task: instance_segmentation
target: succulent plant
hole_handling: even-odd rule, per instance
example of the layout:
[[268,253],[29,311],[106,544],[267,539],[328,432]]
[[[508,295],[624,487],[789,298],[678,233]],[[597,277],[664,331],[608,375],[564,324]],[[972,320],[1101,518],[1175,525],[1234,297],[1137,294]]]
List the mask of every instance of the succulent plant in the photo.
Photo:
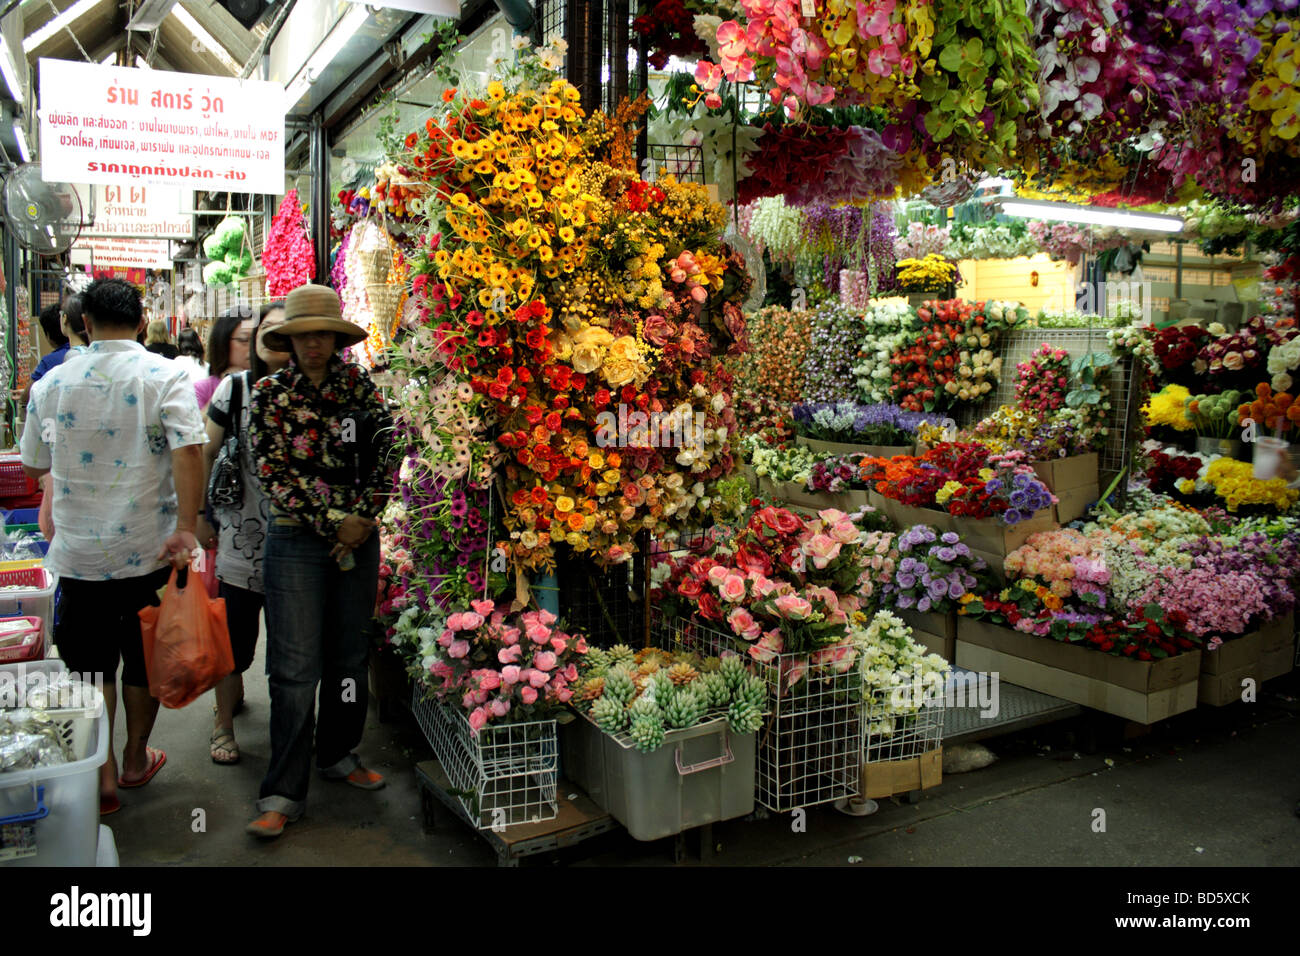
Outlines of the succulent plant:
[[608,672],[604,680],[604,688],[602,699],[609,698],[614,700],[622,706],[627,706],[637,694],[637,688],[632,677],[626,669],[618,668]]
[[591,716],[603,732],[612,734],[620,732],[627,726],[629,718],[627,711],[622,703],[608,696],[604,696],[596,700],[591,709]]
[[635,654],[631,648],[624,644],[618,644],[608,649],[606,653],[609,667],[613,667],[633,664],[635,660]]
[[662,712],[660,706],[653,697],[643,695],[635,700],[628,709],[629,718],[633,720],[641,716],[652,716],[662,718]]
[[699,676],[699,671],[689,663],[679,662],[672,665],[667,672],[669,678],[673,684],[679,687],[694,682]]
[[667,670],[659,670],[649,679],[655,688],[655,699],[659,701],[661,705],[671,697],[675,685],[670,678]]
[[730,701],[731,693],[725,679],[719,672],[705,673],[693,686],[698,688],[700,693],[704,696],[708,707],[713,708],[725,708]]
[[633,718],[630,725],[628,733],[637,749],[642,752],[649,752],[655,750],[663,744],[665,736],[665,731],[662,717],[657,714],[651,715],[640,715]]
[[738,656],[730,656],[722,659],[720,671],[730,689],[734,695],[736,689],[749,675],[743,659]]
[[602,676],[594,676],[586,679],[576,691],[576,695],[579,700],[588,702],[593,701],[602,696],[605,686],[605,678]]
[[747,703],[761,712],[764,708],[767,698],[767,687],[763,680],[754,675],[749,675],[732,691],[732,700]]
[[729,706],[727,716],[728,724],[732,732],[738,734],[747,734],[756,732],[761,726],[763,722],[763,715],[761,711],[746,700],[736,700]]
[[638,674],[648,677],[657,673],[661,670],[661,662],[657,659],[648,659],[635,666]]
[[672,729],[681,729],[694,726],[704,715],[708,705],[702,695],[692,687],[682,687],[675,691],[663,710],[665,723]]
[[588,651],[584,658],[585,669],[590,673],[597,672],[603,673],[608,668],[610,663],[608,652],[602,648],[594,647],[589,647]]

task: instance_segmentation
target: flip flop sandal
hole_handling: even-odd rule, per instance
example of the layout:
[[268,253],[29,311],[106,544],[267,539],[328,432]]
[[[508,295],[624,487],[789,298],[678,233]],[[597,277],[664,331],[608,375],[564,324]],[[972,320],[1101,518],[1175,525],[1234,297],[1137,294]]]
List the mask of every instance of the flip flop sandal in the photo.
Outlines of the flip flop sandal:
[[280,836],[290,821],[286,816],[278,825],[271,824],[267,818],[268,814],[262,814],[246,826],[246,832],[263,839],[272,839]]
[[106,816],[118,812],[121,808],[120,799],[115,795],[111,797],[107,797],[100,795],[100,808],[99,812],[100,816]]
[[[240,753],[238,745],[232,731],[224,728],[218,728],[213,731],[210,737],[210,755],[213,762],[220,765],[230,765],[237,764],[240,759]],[[229,756],[223,758],[218,756],[222,751]]]
[[165,765],[167,758],[166,752],[150,747],[146,747],[151,762],[150,767],[144,776],[136,781],[127,781],[124,776],[119,776],[118,783],[119,788],[129,789],[142,787],[149,783],[160,769]]

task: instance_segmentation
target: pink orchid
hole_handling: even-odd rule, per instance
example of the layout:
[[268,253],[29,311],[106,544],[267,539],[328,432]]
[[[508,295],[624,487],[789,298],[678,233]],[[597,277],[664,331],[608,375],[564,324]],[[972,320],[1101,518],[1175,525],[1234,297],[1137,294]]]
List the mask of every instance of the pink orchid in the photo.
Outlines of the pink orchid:
[[711,92],[717,90],[723,77],[723,71],[721,67],[706,60],[702,60],[697,63],[695,74],[695,79],[702,90]]

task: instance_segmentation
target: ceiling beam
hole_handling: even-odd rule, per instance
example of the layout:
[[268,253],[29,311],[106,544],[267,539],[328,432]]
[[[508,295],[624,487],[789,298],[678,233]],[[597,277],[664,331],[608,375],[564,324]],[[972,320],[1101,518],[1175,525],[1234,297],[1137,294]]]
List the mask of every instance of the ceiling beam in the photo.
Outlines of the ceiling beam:
[[182,2],[181,6],[195,18],[226,50],[234,61],[240,64],[246,63],[255,49],[250,42],[251,34],[221,6],[215,3]]

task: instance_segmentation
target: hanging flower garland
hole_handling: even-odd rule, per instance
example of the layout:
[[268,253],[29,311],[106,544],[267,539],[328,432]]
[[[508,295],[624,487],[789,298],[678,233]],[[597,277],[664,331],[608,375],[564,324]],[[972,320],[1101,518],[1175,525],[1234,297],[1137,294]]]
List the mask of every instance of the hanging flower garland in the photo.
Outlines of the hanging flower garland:
[[267,278],[267,295],[272,298],[278,298],[315,279],[315,251],[313,242],[307,232],[303,211],[296,189],[291,189],[282,201],[273,219],[264,244],[263,265]]

